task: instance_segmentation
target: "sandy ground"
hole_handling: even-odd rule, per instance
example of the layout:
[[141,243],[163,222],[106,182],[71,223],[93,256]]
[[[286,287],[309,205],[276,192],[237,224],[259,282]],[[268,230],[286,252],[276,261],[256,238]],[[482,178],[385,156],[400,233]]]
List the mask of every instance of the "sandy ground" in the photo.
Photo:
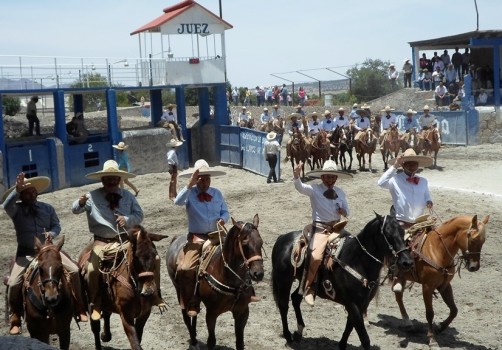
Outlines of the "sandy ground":
[[[460,214],[485,216],[491,214],[487,241],[483,249],[481,270],[475,273],[464,271],[453,279],[453,288],[459,310],[459,314],[451,326],[437,338],[442,349],[488,350],[502,348],[500,307],[502,283],[498,253],[502,249],[500,208],[502,204],[501,163],[502,144],[465,147],[445,147],[440,150],[437,169],[425,169],[422,174],[429,179],[434,202],[435,213],[441,221]],[[262,302],[251,304],[249,321],[245,331],[245,347],[250,350],[279,349],[285,347],[285,341],[281,336],[280,318],[271,293],[270,280],[271,265],[270,256],[275,239],[281,234],[300,228],[310,220],[310,207],[308,198],[296,192],[291,182],[292,172],[289,164],[283,163],[283,182],[268,185],[263,177],[236,168],[216,167],[227,172],[227,176],[213,179],[212,185],[222,190],[226,197],[232,215],[236,220],[249,221],[257,212],[260,217],[260,231],[265,243],[264,248],[268,256],[265,260],[266,275],[264,281],[255,286],[258,295],[262,296]],[[399,313],[389,286],[384,286],[369,308],[369,333],[374,349],[427,349],[425,312],[419,286],[415,286],[404,298],[411,318],[415,320],[416,327],[412,332],[400,326]],[[184,233],[187,225],[184,208],[175,206],[167,198],[168,173],[159,173],[139,176],[132,182],[141,189],[138,199],[145,212],[144,226],[150,231],[173,236]],[[387,213],[391,204],[389,193],[375,185],[382,172],[383,164],[379,153],[373,157],[374,172],[354,172],[354,179],[338,183],[347,193],[352,212],[347,229],[355,234],[374,216],[373,211],[383,214]],[[188,348],[188,336],[176,302],[174,290],[163,265],[162,270],[162,292],[169,305],[169,311],[162,315],[155,308],[147,324],[142,342],[144,349],[168,349],[179,350]],[[345,324],[346,313],[341,305],[319,299],[314,309],[303,305],[306,327],[302,343],[295,348],[309,350],[336,348]],[[85,215],[73,215],[70,210],[71,203],[80,195],[99,186],[95,184],[41,195],[40,199],[54,205],[60,217],[66,239],[64,248],[75,258],[90,238]],[[0,219],[3,229],[0,255],[3,271],[16,246],[13,226],[7,215],[2,210]],[[224,314],[217,320],[217,349],[234,349],[233,321],[230,314]],[[92,349],[93,341],[89,325],[84,324],[80,330],[73,323],[71,349]],[[118,315],[112,318],[113,338],[106,348],[110,350],[129,349]],[[447,309],[440,299],[434,301],[437,322],[446,317]],[[203,309],[198,325],[199,338],[204,345],[208,334],[205,327]],[[349,340],[349,349],[357,349],[361,345],[354,331]],[[169,245],[170,239],[158,243],[159,251],[164,253]],[[294,315],[290,312],[290,329],[296,329]],[[6,335],[8,329],[6,325],[1,325],[0,334]],[[4,312],[4,305],[0,302],[0,313]],[[183,186],[187,180],[182,178],[179,187]]]

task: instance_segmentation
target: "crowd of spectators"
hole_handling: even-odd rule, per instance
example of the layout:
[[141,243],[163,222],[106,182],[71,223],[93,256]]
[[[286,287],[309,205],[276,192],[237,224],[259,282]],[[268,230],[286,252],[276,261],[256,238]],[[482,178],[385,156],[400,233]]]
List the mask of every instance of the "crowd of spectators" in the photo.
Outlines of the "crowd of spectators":
[[264,86],[257,86],[251,89],[247,87],[240,91],[236,86],[231,91],[227,91],[227,98],[233,106],[253,106],[251,105],[260,106],[274,106],[272,105],[293,106],[294,101],[297,101],[299,105],[304,106],[308,99],[305,89],[301,85],[299,88],[294,99],[286,84],[283,84],[282,87],[277,86],[262,87]]

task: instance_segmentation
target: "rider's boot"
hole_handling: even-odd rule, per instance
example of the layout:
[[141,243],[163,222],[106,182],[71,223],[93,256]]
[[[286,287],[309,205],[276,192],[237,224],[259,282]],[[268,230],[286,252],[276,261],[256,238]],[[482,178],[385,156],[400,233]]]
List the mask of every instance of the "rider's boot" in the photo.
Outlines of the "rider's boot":
[[9,306],[11,311],[10,316],[10,324],[9,335],[17,335],[21,334],[21,317],[23,314],[23,307],[22,286],[21,284],[18,286],[9,286],[8,295]]

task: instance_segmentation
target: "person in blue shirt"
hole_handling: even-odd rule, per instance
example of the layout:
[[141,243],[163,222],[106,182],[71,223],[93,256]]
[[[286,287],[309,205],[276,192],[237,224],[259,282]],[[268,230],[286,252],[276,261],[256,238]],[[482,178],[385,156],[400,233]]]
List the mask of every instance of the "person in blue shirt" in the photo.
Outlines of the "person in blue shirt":
[[[188,184],[179,192],[174,201],[174,205],[185,206],[188,218],[188,227],[187,242],[183,249],[183,257],[176,273],[182,281],[192,281],[192,283],[183,283],[180,287],[180,303],[187,311],[188,317],[195,317],[200,311],[200,298],[197,291],[197,271],[204,242],[209,238],[209,234],[218,230],[218,226],[222,226],[229,221],[230,217],[226,202],[220,190],[210,186],[212,176],[218,176],[225,175],[225,172],[212,170],[204,159],[200,159],[194,163],[194,170],[190,177]],[[186,174],[179,176],[184,178]]]
[[417,119],[413,116],[418,113],[410,108],[406,113],[406,117],[403,121],[401,127],[401,131],[405,132],[404,133],[402,137],[403,141],[407,144],[409,144],[410,134],[413,133],[417,133],[421,129]]
[[[116,145],[112,145],[113,148],[117,149],[117,162],[120,170],[127,172],[131,172],[131,168],[126,150],[129,147],[125,143],[121,141]],[[124,183],[128,185],[135,193],[135,198],[139,194],[139,190],[128,180],[128,178],[121,178],[120,187],[122,190],[124,187]]]

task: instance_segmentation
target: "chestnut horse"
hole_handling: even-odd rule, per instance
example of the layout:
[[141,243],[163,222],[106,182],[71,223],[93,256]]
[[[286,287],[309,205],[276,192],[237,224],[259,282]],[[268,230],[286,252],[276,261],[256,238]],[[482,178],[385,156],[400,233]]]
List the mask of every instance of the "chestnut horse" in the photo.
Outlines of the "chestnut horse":
[[386,133],[383,137],[382,144],[381,142],[380,148],[384,165],[384,170],[388,170],[388,161],[389,157],[396,158],[401,148],[401,142],[399,133],[398,128],[396,124],[392,124],[388,129]]
[[371,128],[367,128],[369,129],[364,130],[362,136],[357,140],[355,140],[355,144],[356,152],[359,164],[359,169],[364,171],[366,163],[365,159],[365,155],[368,154],[368,163],[370,173],[372,170],[371,160],[372,154],[376,151],[376,147],[378,139],[374,132]]
[[[112,337],[110,329],[110,317],[113,312],[120,315],[123,327],[129,341],[132,350],[142,350],[141,343],[144,327],[150,315],[152,306],[152,299],[158,288],[154,276],[154,272],[158,255],[153,242],[163,239],[169,236],[149,233],[141,226],[134,226],[126,235],[127,240],[116,243],[119,247],[111,258],[103,260],[102,275],[104,281],[101,289],[102,307],[102,317],[104,321],[103,331],[100,337],[100,320],[95,321],[91,319],[91,327],[94,337],[96,350],[102,350],[101,341],[106,342],[110,341]],[[79,264],[82,268],[86,267],[89,254],[92,247],[92,242],[84,249],[79,258]],[[88,290],[87,284],[84,289]]]
[[290,159],[293,170],[296,164],[302,163],[302,178],[305,178],[304,166],[306,162],[310,162],[311,145],[300,131],[296,127],[293,133],[290,146],[291,148],[291,159]]
[[436,167],[437,157],[441,144],[440,143],[440,136],[439,131],[435,126],[429,129],[422,132],[423,138],[423,154],[426,155],[434,153],[433,159],[434,159],[433,165],[434,169]]
[[[198,293],[206,308],[206,323],[208,331],[207,348],[213,350],[216,344],[215,330],[217,318],[223,313],[230,311],[233,315],[236,340],[236,350],[244,350],[244,331],[249,315],[249,304],[252,293],[252,281],[261,281],[264,276],[264,268],[261,254],[263,241],[258,230],[259,218],[257,213],[251,223],[236,222],[232,217],[233,227],[229,230],[223,243],[215,248],[214,253],[210,256],[205,269],[199,272]],[[182,235],[175,238],[166,252],[166,262],[169,275],[176,289],[178,300],[180,299],[180,281],[176,278],[177,260],[180,252],[187,241],[186,235]],[[182,316],[190,336],[190,348],[198,349],[199,345],[196,335],[197,316],[190,318],[186,310],[182,308]],[[220,240],[224,239],[220,235]]]
[[322,168],[325,161],[329,159],[330,153],[330,142],[327,138],[327,134],[325,130],[321,129],[317,135],[313,138],[311,148],[311,154],[312,158],[311,169],[312,171],[317,165],[317,168]]
[[[404,273],[404,277],[409,281],[422,284],[422,293],[425,306],[428,329],[429,346],[433,347],[438,345],[435,336],[435,332],[440,332],[447,328],[457,315],[458,310],[454,300],[451,282],[456,271],[460,270],[463,263],[469,272],[479,271],[481,250],[486,238],[486,226],[489,220],[489,215],[480,222],[476,216],[457,216],[443,223],[426,234],[418,245],[412,244],[411,250],[415,260],[414,269]],[[449,315],[437,328],[433,326],[434,313],[432,300],[436,289],[440,294],[443,300],[449,309]],[[403,319],[409,326],[411,323],[403,303],[403,293],[394,293]],[[460,250],[462,255],[455,257]]]
[[[370,350],[370,339],[364,324],[363,316],[380,282],[380,273],[384,264],[384,259],[395,259],[397,264],[404,269],[411,268],[413,261],[404,241],[404,232],[395,217],[395,212],[391,209],[391,215],[382,216],[378,215],[369,222],[358,235],[346,237],[339,254],[335,247],[326,247],[326,258],[332,264],[323,264],[319,270],[317,297],[337,302],[345,306],[347,314],[346,326],[338,346],[342,350],[346,349],[349,336],[355,327],[363,348]],[[291,289],[295,281],[302,279],[305,264],[305,260],[301,261],[293,259],[293,252],[303,231],[292,231],[278,237],[273,247],[272,254],[272,279],[273,295],[280,313],[282,324],[282,334],[288,343],[300,342],[305,325],[300,307],[303,297],[299,293],[299,283],[291,294]],[[297,331],[293,335],[290,331],[288,324],[288,314],[290,299],[292,304],[296,318]]]
[[70,341],[70,327],[72,318],[74,313],[72,293],[69,278],[65,273],[60,254],[60,250],[64,243],[64,235],[55,246],[50,238],[46,240],[45,244],[42,244],[38,238],[35,238],[35,245],[38,253],[35,259],[36,265],[32,263],[26,273],[26,277],[23,287],[23,293],[26,317],[26,325],[31,337],[39,340],[45,343],[49,344],[49,340],[50,334],[57,334],[59,339],[59,345],[61,349],[69,349]]

